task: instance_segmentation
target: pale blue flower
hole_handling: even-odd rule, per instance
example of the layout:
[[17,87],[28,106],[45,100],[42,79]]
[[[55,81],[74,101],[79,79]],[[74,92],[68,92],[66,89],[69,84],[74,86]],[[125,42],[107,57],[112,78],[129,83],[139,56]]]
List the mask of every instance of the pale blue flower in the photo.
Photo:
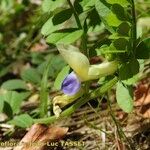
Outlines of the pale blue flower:
[[62,90],[64,94],[70,95],[70,96],[75,94],[79,91],[81,87],[81,83],[79,79],[75,73],[73,72],[71,72],[64,80],[61,86],[61,90]]

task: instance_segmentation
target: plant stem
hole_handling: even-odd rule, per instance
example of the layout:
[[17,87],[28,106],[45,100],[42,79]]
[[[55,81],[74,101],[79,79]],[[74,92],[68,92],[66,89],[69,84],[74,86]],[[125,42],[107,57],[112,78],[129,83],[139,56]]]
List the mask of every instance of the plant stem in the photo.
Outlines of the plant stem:
[[65,110],[61,113],[59,118],[58,118],[55,116],[48,117],[46,118],[38,119],[34,119],[34,123],[36,123],[49,124],[55,122],[55,121],[71,115],[73,113],[79,108],[83,105],[87,103],[90,100],[98,97],[102,95],[109,90],[117,83],[118,79],[119,78],[115,77],[107,83],[101,87],[90,93],[81,98],[74,104]]
[[76,11],[70,0],[67,0],[68,3],[73,12],[76,22],[80,30],[81,28],[82,30],[82,24],[81,26],[80,20]]
[[[81,50],[88,58],[89,56],[89,54],[87,48],[87,33],[81,23],[78,15],[73,5],[70,0],[67,0],[68,3],[70,7],[73,11],[74,16],[79,29],[82,29],[83,31],[82,39],[81,44]],[[89,91],[89,82],[86,82],[85,85],[85,92],[86,90],[85,94],[87,94]],[[86,25],[86,22],[85,23]]]
[[48,74],[51,63],[51,58],[48,62],[45,70],[43,76],[41,83],[40,99],[41,102],[40,103],[40,117],[44,117],[48,115],[47,114],[48,109],[47,111],[48,107],[48,91],[47,87],[48,79]]
[[136,45],[137,35],[137,31],[136,20],[136,16],[135,5],[134,0],[131,0],[132,8],[132,32],[133,46],[132,44],[133,48],[133,52],[135,52]]
[[67,0],[68,3],[73,12],[75,18],[78,28],[83,30],[83,32],[81,44],[81,49],[83,53],[87,56],[88,56],[87,47],[87,35],[84,29],[85,28],[83,28],[78,15],[73,5],[70,0]]

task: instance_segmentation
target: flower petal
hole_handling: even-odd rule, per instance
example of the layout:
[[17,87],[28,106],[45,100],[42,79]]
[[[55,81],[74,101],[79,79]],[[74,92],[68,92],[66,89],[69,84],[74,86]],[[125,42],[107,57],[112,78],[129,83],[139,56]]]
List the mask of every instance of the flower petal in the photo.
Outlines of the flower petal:
[[117,61],[114,61],[110,62],[104,62],[98,65],[91,65],[89,69],[88,75],[89,79],[95,79],[105,76],[112,74],[117,70],[118,66],[118,62]]
[[75,47],[70,45],[69,46],[65,46],[61,44],[62,45],[58,44],[60,45],[57,45],[57,47],[60,53],[65,60],[74,71],[80,78],[83,81],[87,80],[88,73],[89,67],[90,66],[88,58],[78,50],[79,49]]
[[64,80],[62,84],[61,89],[64,93],[65,94],[69,95],[73,95],[77,93],[80,89],[81,85],[80,81],[74,72],[71,72]]

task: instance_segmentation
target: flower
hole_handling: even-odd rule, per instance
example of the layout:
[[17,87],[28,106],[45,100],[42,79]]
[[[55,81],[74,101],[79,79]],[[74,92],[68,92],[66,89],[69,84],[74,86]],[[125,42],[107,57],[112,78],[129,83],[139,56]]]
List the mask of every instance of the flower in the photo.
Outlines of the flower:
[[62,83],[61,88],[64,94],[59,96],[54,97],[53,102],[53,111],[56,117],[59,117],[62,110],[61,108],[62,108],[71,103],[83,95],[85,91],[81,88],[81,82],[97,79],[101,77],[106,76],[112,74],[116,71],[118,66],[118,61],[106,62],[100,64],[94,65],[90,65],[88,58],[83,54],[79,51],[79,49],[75,47],[70,45],[68,46],[66,46],[62,44],[60,46],[60,43],[57,47],[60,53],[64,59],[69,65],[73,70],[64,80]]
[[88,71],[90,66],[88,58],[83,54],[79,51],[79,49],[73,46],[69,45],[66,45],[60,44],[58,45],[57,46],[57,47],[60,53],[64,59],[74,71],[77,75],[80,80],[83,81],[88,80]]
[[81,83],[77,76],[74,72],[71,72],[64,80],[62,83],[61,88],[61,89],[65,94],[69,95],[73,95],[77,93],[80,89],[81,85]]
[[74,72],[77,76],[80,81],[84,81],[98,79],[98,78],[112,74],[117,70],[118,66],[118,61],[104,62],[100,64],[92,65],[90,65],[88,58],[83,54],[79,51],[79,49],[71,45],[67,45],[59,44],[57,47],[60,53],[64,59],[74,71]]

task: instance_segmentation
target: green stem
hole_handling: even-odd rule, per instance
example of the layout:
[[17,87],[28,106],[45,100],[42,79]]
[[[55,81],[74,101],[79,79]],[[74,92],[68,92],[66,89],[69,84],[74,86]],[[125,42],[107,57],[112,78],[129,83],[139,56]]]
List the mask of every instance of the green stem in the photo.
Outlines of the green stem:
[[102,95],[109,90],[117,83],[118,79],[119,78],[115,77],[107,83],[101,87],[90,93],[81,98],[74,104],[62,112],[59,118],[58,118],[54,116],[49,117],[40,119],[34,119],[34,123],[50,124],[51,123],[55,122],[55,121],[71,115],[73,113],[79,108],[83,105],[87,103],[90,100],[98,97]]
[[[73,12],[75,19],[79,29],[80,29],[84,30],[84,28],[83,28],[78,15],[73,5],[70,0],[67,0],[68,3]],[[81,49],[83,53],[87,56],[88,56],[87,47],[87,35],[85,31],[84,32],[82,36]]]
[[48,62],[45,70],[43,76],[41,83],[40,99],[41,102],[40,103],[40,117],[44,117],[47,116],[48,109],[47,111],[48,105],[48,91],[47,87],[48,79],[48,74],[51,63],[51,58]]
[[133,46],[133,52],[134,52],[136,47],[137,33],[136,19],[136,15],[135,6],[134,0],[131,0],[132,8],[132,32]]
[[[82,29],[83,31],[82,39],[81,44],[81,50],[88,58],[89,54],[87,48],[87,34],[85,30],[84,31],[84,27],[82,27],[82,25],[80,21],[79,17],[73,5],[70,0],[67,0],[68,3],[70,7],[73,11],[74,16],[79,29]],[[89,90],[89,82],[86,82],[85,85],[85,90],[87,94]]]
[[81,26],[80,20],[76,11],[70,0],[67,0],[68,3],[73,12],[76,22],[80,30],[81,28],[82,30],[82,24]]

